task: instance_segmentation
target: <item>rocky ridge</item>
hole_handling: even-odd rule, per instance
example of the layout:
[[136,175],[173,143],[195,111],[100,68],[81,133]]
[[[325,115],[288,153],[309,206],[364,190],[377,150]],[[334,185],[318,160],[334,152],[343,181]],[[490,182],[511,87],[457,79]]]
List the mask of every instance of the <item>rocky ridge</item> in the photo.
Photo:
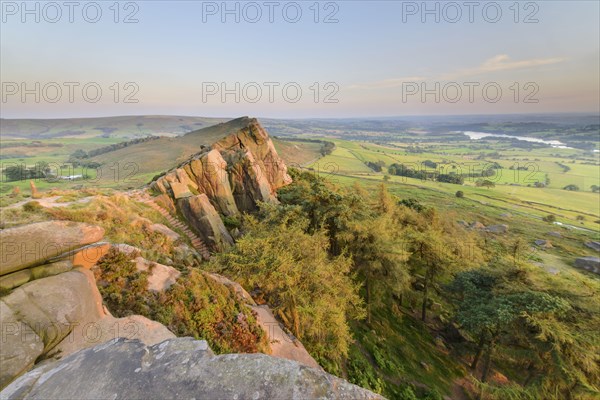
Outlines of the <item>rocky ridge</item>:
[[212,250],[221,250],[233,243],[233,235],[226,227],[221,216],[235,218],[242,212],[254,211],[257,207],[258,202],[277,202],[276,190],[292,182],[287,172],[287,167],[280,157],[267,133],[257,120],[247,118],[245,127],[227,136],[209,147],[203,147],[201,151],[185,162],[152,182],[151,187],[159,195],[156,201],[164,208],[175,214],[179,212]]
[[[93,225],[64,221],[49,221],[1,230],[2,260],[0,264],[0,318],[3,329],[0,356],[0,398],[65,398],[172,397],[173,392],[182,397],[240,398],[379,398],[379,396],[325,373],[297,339],[287,333],[266,305],[258,306],[247,292],[237,283],[215,274],[207,274],[253,310],[268,340],[271,355],[249,354],[214,355],[205,341],[177,337],[163,325],[140,315],[114,318],[104,304],[91,270],[111,248],[131,256],[136,269],[148,273],[146,290],[156,292],[167,291],[181,276],[177,269],[141,257],[142,250],[129,245],[103,242],[105,230]],[[153,185],[161,194],[151,201],[172,226],[180,230],[204,258],[208,258],[207,243],[214,251],[230,244],[237,233],[226,228],[223,219],[256,209],[258,201],[276,202],[276,190],[291,181],[268,136],[256,120],[248,120],[248,126],[223,139],[157,180]],[[146,218],[138,217],[152,231],[180,243],[179,234]],[[184,216],[197,235],[180,222],[177,216]],[[156,374],[161,374],[160,387],[149,383]],[[140,364],[132,370],[128,369],[132,362]]]

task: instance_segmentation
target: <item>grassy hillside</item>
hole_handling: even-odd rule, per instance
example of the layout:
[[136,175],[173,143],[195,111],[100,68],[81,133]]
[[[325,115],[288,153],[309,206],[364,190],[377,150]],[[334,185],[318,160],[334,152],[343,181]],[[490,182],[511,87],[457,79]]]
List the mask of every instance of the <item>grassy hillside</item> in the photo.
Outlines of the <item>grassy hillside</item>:
[[[13,165],[24,165],[32,167],[41,162],[50,163],[55,174],[60,176],[81,175],[88,175],[89,179],[85,181],[55,181],[49,182],[44,179],[36,179],[37,188],[43,190],[57,187],[66,189],[82,185],[96,187],[107,187],[121,189],[140,187],[149,182],[154,176],[174,167],[200,151],[202,145],[207,146],[247,125],[247,118],[240,118],[223,123],[219,123],[175,137],[162,137],[158,139],[134,144],[86,159],[86,161],[101,164],[99,168],[72,167],[68,161],[71,154],[78,150],[89,151],[123,142],[124,138],[112,137],[80,137],[43,139],[39,140],[21,139],[2,140],[2,160],[3,168]],[[281,157],[290,165],[301,166],[319,158],[321,145],[317,143],[303,142],[288,142],[274,138],[273,141]],[[3,182],[1,191],[4,195],[17,186],[23,191],[28,192],[29,180],[16,182]],[[74,120],[72,126],[77,126],[79,120]]]
[[45,139],[56,138],[75,138],[108,137],[126,139],[155,135],[160,136],[175,136],[227,121],[227,118],[213,118],[178,116],[160,116],[131,116],[84,118],[52,119],[0,119],[0,136],[4,140],[11,138]]

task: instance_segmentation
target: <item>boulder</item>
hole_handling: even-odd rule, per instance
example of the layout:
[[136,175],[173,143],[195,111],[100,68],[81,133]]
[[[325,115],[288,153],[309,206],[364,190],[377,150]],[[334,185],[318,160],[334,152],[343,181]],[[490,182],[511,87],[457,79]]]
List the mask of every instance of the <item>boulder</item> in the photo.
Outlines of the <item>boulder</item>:
[[1,252],[0,269],[0,275],[4,275],[30,267],[42,264],[46,261],[69,251],[101,240],[104,234],[104,228],[87,224],[64,221],[47,221],[6,229],[0,231]]
[[585,243],[585,247],[586,245],[587,247],[600,252],[600,242],[596,241],[592,241]]
[[4,275],[0,277],[0,290],[7,291],[24,284],[28,282],[33,279],[33,277],[31,269],[26,269]]
[[200,193],[205,193],[217,209],[224,215],[237,215],[239,212],[234,199],[227,170],[227,163],[222,156],[217,150],[212,150],[202,155],[199,159],[191,160],[190,167],[191,172],[195,178]]
[[560,232],[552,231],[547,233],[549,234],[547,235],[558,238],[562,238],[562,234]]
[[44,349],[44,344],[40,337],[35,333],[29,325],[20,321],[11,308],[7,306],[3,300],[0,300],[0,326],[2,327],[1,334],[0,369],[0,388],[4,387],[16,377],[25,372],[32,367],[35,361],[42,353]]
[[253,305],[257,305],[251,296],[240,284],[229,279],[221,275],[214,273],[207,273],[206,275],[214,280],[219,283],[229,288],[236,295],[239,300],[248,305],[255,306]]
[[600,257],[582,257],[577,259],[576,258],[574,265],[578,268],[586,270],[593,273],[600,274]]
[[475,221],[469,225],[469,228],[472,229],[481,230],[486,229],[485,225],[477,221]]
[[114,244],[113,247],[118,251],[123,253],[127,255],[141,254],[141,250],[133,246],[126,244]]
[[[0,318],[2,328],[2,345],[0,349],[0,388],[31,367],[34,361],[42,356],[47,357],[61,357],[79,350],[99,344],[118,337],[124,337],[141,340],[147,344],[154,344],[174,336],[167,328],[160,324],[140,316],[132,316],[116,319],[102,306],[102,299],[90,270],[79,268],[74,270],[38,280],[22,285],[0,300],[1,311]],[[70,262],[55,263],[57,268],[66,268]]]
[[206,244],[216,249],[221,250],[233,244],[233,239],[225,227],[218,213],[209,200],[205,193],[195,196],[179,200],[178,205],[182,212],[184,217],[201,237]]
[[179,271],[172,267],[149,261],[140,256],[136,258],[132,261],[136,263],[136,267],[138,271],[149,271],[148,280],[148,290],[159,292],[166,290],[174,284],[181,274]]
[[187,186],[181,183],[177,182],[171,182],[170,185],[173,195],[174,199],[179,199],[183,198],[190,197],[193,195]]
[[215,356],[205,341],[199,341],[188,338],[175,338],[149,347],[138,341],[116,339],[89,349],[82,350],[59,361],[46,364],[24,375],[0,392],[0,397],[4,399],[31,399],[44,398],[67,399],[151,398],[262,399],[307,399],[326,398],[349,399],[382,399],[378,395],[316,369],[303,366],[295,362],[259,354],[231,354]]
[[105,316],[98,320],[94,321],[90,321],[77,325],[73,331],[60,343],[48,353],[46,357],[56,359],[63,358],[82,349],[93,347],[98,345],[120,337],[132,340],[139,340],[148,345],[153,345],[168,339],[175,338],[175,335],[167,329],[164,325],[139,315],[133,315],[121,318],[115,318],[107,312]]
[[500,224],[498,225],[491,225],[484,229],[487,231],[487,232],[499,234],[503,234],[508,232],[509,228],[509,226],[504,224]]
[[39,279],[60,274],[69,271],[73,268],[73,263],[67,259],[60,261],[22,270],[0,277],[0,288],[4,290],[9,290],[22,285],[32,280]]
[[30,269],[32,273],[32,279],[41,279],[47,277],[57,275],[66,272],[70,271],[73,267],[73,262],[70,260],[62,260],[59,261],[35,267]]
[[553,248],[553,246],[551,242],[547,240],[539,239],[538,239],[534,242],[536,246],[544,248]]
[[18,316],[21,322],[31,327],[36,334],[42,339],[45,351],[53,347],[69,334],[73,328],[73,324],[90,319],[97,320],[103,316],[102,300],[95,285],[91,285],[87,276],[79,271],[72,271],[33,281],[17,288],[10,294],[2,298],[3,302]]
[[73,267],[82,267],[89,269],[95,265],[103,256],[107,254],[112,244],[105,242],[100,242],[71,251],[60,255],[49,260],[49,262],[54,262],[62,260],[69,261]]
[[162,224],[154,223],[156,224],[153,224],[149,225],[148,229],[152,232],[157,232],[165,236],[171,240],[171,241],[175,241],[179,239],[180,235],[172,230],[166,226]]
[[280,358],[288,359],[313,368],[320,369],[321,367],[307,351],[300,341],[285,332],[280,323],[276,320],[269,307],[265,305],[259,306],[251,306],[252,310],[256,313],[257,322],[266,334],[270,347],[272,356]]

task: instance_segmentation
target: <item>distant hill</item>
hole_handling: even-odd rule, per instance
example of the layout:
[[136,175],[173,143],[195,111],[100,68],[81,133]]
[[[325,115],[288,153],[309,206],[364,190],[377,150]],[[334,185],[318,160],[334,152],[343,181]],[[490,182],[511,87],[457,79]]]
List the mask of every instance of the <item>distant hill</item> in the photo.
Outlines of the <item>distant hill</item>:
[[[209,146],[219,140],[248,126],[254,119],[247,117],[243,117],[190,132],[184,135],[176,137],[165,137],[132,145],[88,159],[106,166],[118,165],[124,171],[120,176],[132,173],[132,162],[135,169],[136,176],[147,182],[152,175],[164,172],[178,165],[200,151],[202,146]],[[283,159],[292,166],[302,164],[318,158],[321,145],[317,143],[290,143],[281,141],[274,138],[273,143]]]
[[5,139],[16,139],[20,138],[29,139],[70,138],[105,137],[114,137],[126,139],[130,139],[148,136],[176,136],[227,121],[227,118],[212,118],[181,116],[166,116],[157,115],[153,116],[126,116],[87,118],[48,119],[0,119],[0,138]]

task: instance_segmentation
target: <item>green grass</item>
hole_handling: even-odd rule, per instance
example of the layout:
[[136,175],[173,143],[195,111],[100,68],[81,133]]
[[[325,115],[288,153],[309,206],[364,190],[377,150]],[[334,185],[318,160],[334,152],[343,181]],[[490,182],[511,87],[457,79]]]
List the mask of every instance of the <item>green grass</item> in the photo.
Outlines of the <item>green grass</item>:
[[392,312],[388,306],[374,311],[372,327],[363,322],[353,324],[353,331],[358,341],[351,347],[349,361],[349,381],[368,387],[391,398],[397,398],[402,388],[409,384],[436,390],[441,393],[449,393],[455,380],[465,375],[465,371],[461,364],[456,362],[456,356],[438,347],[431,331],[419,321],[398,311]]

